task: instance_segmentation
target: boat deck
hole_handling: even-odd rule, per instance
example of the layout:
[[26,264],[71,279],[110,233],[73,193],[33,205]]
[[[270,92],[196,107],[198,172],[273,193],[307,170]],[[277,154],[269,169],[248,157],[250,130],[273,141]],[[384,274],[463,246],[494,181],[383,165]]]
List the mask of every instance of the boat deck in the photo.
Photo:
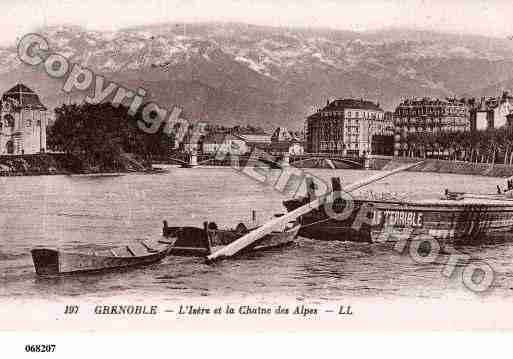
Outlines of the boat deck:
[[497,196],[483,195],[484,196],[467,197],[460,199],[453,200],[453,199],[432,198],[413,200],[406,200],[402,201],[398,200],[375,200],[355,197],[355,201],[367,202],[381,205],[392,205],[415,206],[425,206],[456,207],[474,206],[509,207],[513,208],[513,199],[509,200],[505,198]]

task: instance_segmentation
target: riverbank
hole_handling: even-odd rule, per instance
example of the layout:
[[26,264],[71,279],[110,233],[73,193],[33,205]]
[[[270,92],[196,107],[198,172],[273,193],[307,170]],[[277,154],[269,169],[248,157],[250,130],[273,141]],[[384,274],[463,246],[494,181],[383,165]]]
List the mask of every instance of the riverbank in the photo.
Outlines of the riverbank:
[[413,158],[392,157],[384,156],[371,156],[365,168],[377,170],[389,170],[410,163],[424,161],[423,163],[408,171],[417,172],[446,173],[449,174],[474,175],[492,177],[509,177],[513,176],[513,166],[501,164],[474,163],[458,161],[453,161],[433,159]]
[[[6,155],[0,156],[0,177],[7,176],[27,176],[50,175],[127,173],[139,172],[154,173],[159,173],[158,169],[152,168],[130,154],[121,154],[115,168],[103,168],[88,166],[72,155],[61,153],[46,153],[44,154],[22,155]],[[407,164],[421,161],[425,162],[408,171],[417,172],[446,173],[450,174],[473,175],[492,177],[513,177],[513,165],[462,162],[432,159],[393,157],[389,156],[369,156],[365,162],[365,168],[373,170],[389,170]],[[232,158],[203,160],[204,164],[210,166],[232,166],[237,165],[241,167],[260,165],[259,159],[248,156],[242,156],[234,162]],[[304,163],[301,168],[308,168]],[[317,165],[313,168],[321,168]]]
[[84,163],[76,157],[65,153],[39,153],[41,154],[19,155],[4,155],[0,156],[0,177],[21,176],[58,175],[83,174],[118,173],[141,172],[153,172],[152,166],[147,166],[130,154],[124,154],[120,155],[115,167],[111,168],[102,168],[88,165]]

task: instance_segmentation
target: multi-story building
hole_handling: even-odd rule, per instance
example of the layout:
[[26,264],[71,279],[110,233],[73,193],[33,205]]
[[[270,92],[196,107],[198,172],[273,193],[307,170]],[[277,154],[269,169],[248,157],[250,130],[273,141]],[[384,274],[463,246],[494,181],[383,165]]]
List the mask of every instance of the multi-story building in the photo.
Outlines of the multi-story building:
[[418,99],[417,98],[404,100],[396,109],[394,113],[395,137],[395,149],[394,154],[398,155],[408,149],[406,143],[408,134],[421,132],[430,133],[435,133],[441,131],[453,132],[470,130],[470,123],[469,110],[466,104],[458,100],[449,98],[445,100],[426,98]]
[[327,102],[326,106],[308,117],[306,121],[306,138],[307,152],[314,153],[339,153],[345,155],[359,155],[370,154],[372,151],[372,138],[374,134],[385,134],[387,130],[384,117],[384,112],[379,105],[370,101],[351,99],[339,99]]
[[471,130],[485,130],[491,128],[498,128],[507,125],[507,116],[513,112],[513,97],[507,92],[503,92],[501,97],[482,98],[477,102],[473,100],[470,109],[470,114]]
[[42,152],[46,151],[46,141],[47,109],[41,102],[37,94],[23,84],[19,84],[3,94],[0,103],[0,154],[30,154]]
[[384,115],[384,121],[380,131],[374,134],[372,138],[372,144],[371,142],[372,149],[371,153],[379,155],[392,155],[394,151],[394,131],[393,112],[387,110]]

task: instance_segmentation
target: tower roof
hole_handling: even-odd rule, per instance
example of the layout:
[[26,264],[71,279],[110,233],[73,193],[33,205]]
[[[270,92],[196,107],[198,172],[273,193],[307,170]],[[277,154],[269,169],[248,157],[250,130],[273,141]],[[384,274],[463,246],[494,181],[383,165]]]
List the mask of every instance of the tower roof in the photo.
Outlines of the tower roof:
[[3,94],[2,101],[11,100],[16,101],[19,106],[23,108],[29,108],[35,109],[46,110],[46,108],[41,102],[38,95],[32,90],[23,84],[18,84]]

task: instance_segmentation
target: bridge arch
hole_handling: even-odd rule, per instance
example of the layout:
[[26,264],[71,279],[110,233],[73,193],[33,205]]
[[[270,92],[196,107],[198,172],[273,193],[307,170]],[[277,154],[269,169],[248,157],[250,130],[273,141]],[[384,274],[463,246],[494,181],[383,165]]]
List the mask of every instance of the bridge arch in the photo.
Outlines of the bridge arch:
[[310,155],[306,154],[307,155],[291,156],[290,159],[290,164],[297,167],[321,168],[344,169],[360,169],[364,167],[363,160],[359,159],[351,158],[340,156],[332,155],[334,156],[322,155],[318,155],[314,154]]

